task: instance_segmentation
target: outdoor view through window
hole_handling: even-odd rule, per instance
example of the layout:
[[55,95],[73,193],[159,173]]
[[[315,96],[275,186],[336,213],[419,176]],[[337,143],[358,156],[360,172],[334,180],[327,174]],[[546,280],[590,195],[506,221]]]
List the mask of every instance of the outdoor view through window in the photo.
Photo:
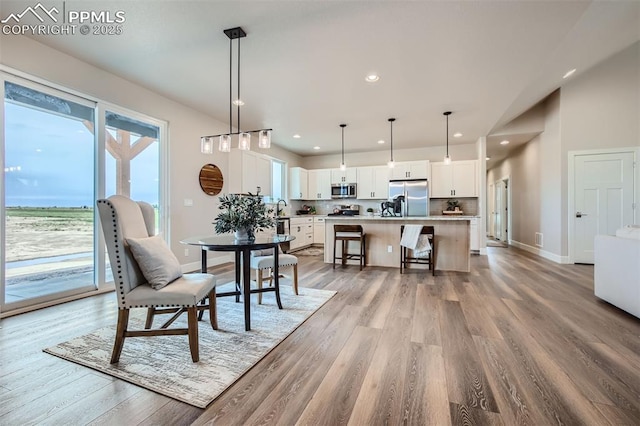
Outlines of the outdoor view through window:
[[99,164],[96,135],[95,104],[63,94],[57,96],[5,81],[4,124],[4,215],[5,227],[4,250],[5,271],[4,275],[5,305],[23,305],[95,289],[97,285],[94,279],[94,239],[98,230],[94,217],[96,179],[104,176],[105,196],[118,193],[158,206],[159,192],[159,127],[110,111],[105,111],[105,165]]

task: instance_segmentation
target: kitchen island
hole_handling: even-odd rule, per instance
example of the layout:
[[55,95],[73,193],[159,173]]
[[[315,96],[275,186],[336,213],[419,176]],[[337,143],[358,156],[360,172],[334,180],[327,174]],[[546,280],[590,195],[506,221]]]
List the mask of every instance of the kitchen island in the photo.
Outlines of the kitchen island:
[[[341,216],[328,216],[325,220],[325,252],[324,259],[325,263],[332,263],[334,238],[333,224],[362,225],[363,229],[366,234],[366,266],[400,267],[400,229],[402,225],[412,224],[433,226],[435,234],[435,270],[470,272],[470,220],[474,216],[437,216],[415,217]],[[336,250],[336,254],[341,257],[341,248],[339,244]],[[354,245],[350,247],[350,253],[357,250]]]

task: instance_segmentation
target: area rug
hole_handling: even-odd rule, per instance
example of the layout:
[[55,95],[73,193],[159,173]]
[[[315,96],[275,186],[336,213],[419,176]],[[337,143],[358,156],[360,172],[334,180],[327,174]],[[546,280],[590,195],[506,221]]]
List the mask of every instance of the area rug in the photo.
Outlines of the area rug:
[[[281,285],[281,300],[284,309],[278,310],[273,293],[264,294],[262,306],[257,304],[256,296],[252,296],[251,315],[251,331],[246,332],[244,328],[244,312],[242,303],[235,303],[235,297],[217,298],[219,330],[215,331],[210,326],[207,313],[204,321],[199,324],[199,342],[200,362],[192,363],[187,336],[167,336],[126,338],[119,363],[113,365],[109,364],[114,338],[115,324],[44,350],[45,352],[94,369],[197,407],[204,408],[282,341],[333,296],[337,292],[299,287],[299,296],[294,295],[291,287]],[[143,328],[145,309],[133,310],[129,327]],[[186,314],[176,321],[175,326],[186,326]],[[161,323],[163,316],[159,316],[155,324]]]
[[291,253],[297,256],[317,256],[325,254],[323,248],[317,247],[311,247]]

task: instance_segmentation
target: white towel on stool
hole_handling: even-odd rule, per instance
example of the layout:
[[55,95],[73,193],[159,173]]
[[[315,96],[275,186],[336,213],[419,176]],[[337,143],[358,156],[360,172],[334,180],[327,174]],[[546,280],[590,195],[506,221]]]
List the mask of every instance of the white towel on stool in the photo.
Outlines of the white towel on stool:
[[422,225],[405,225],[400,245],[414,250],[414,257],[428,257],[431,250],[431,246],[429,242],[427,234],[421,234],[422,230]]

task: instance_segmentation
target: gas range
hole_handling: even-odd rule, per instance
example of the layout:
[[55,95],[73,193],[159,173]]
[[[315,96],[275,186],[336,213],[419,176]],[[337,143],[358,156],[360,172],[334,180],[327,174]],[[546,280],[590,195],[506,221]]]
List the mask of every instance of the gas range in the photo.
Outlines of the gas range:
[[329,213],[328,216],[354,216],[359,215],[359,211],[357,210],[341,210],[340,212],[334,213]]

